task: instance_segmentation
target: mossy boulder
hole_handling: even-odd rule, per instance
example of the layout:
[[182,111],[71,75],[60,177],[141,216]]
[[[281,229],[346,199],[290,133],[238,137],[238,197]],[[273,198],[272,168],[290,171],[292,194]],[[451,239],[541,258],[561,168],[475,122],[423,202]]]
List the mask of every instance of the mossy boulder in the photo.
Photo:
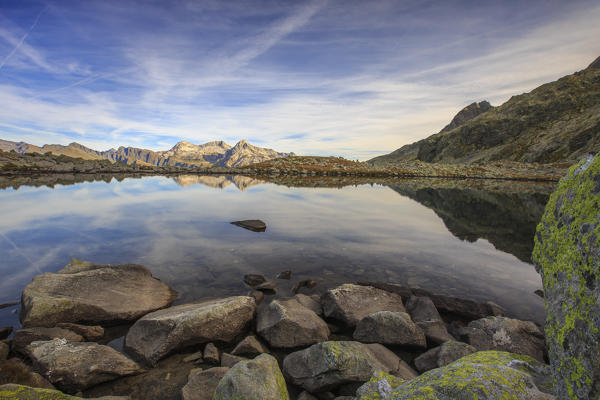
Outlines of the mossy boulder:
[[[37,388],[14,384],[8,384],[0,386],[0,400],[78,400],[83,400],[82,398],[68,395],[56,390]],[[106,396],[94,399],[87,399],[90,400],[126,400],[130,397],[124,396]]]
[[543,281],[546,306],[546,338],[558,396],[562,399],[598,399],[600,394],[600,286],[600,159],[589,156],[570,169],[548,201],[544,215],[537,229],[533,259]]
[[466,356],[444,367],[429,371],[397,387],[383,397],[376,391],[369,393],[361,393],[361,400],[375,399],[398,400],[498,400],[549,400],[555,398],[551,393],[550,368],[528,356],[496,351],[483,351]]
[[405,382],[405,380],[381,371],[375,371],[371,377],[372,378],[357,389],[356,396],[356,400],[364,400],[385,398],[391,391]]
[[261,354],[252,360],[242,361],[233,366],[223,377],[218,384],[212,400],[289,400],[289,395],[287,389],[286,383],[276,360],[273,356],[266,354]]

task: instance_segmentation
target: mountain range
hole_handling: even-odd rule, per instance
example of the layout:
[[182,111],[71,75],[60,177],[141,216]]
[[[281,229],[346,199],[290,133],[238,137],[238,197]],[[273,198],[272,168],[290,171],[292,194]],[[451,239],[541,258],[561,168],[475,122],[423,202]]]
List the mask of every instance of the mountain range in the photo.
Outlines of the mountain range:
[[587,153],[596,153],[600,151],[600,57],[585,69],[550,83],[545,84],[527,93],[512,97],[502,105],[493,108],[488,101],[473,103],[461,110],[450,123],[439,132],[422,140],[404,146],[389,154],[373,158],[367,162],[373,165],[383,166],[411,160],[441,163],[461,163],[494,161],[498,160],[541,163],[564,162],[575,162]]
[[223,141],[214,141],[199,145],[183,141],[178,142],[174,147],[165,151],[154,151],[146,149],[131,147],[121,147],[104,151],[94,150],[74,142],[66,146],[53,144],[37,146],[23,142],[15,142],[0,140],[0,150],[8,152],[13,150],[19,153],[44,153],[49,152],[55,155],[62,155],[90,160],[100,160],[104,159],[114,162],[121,162],[128,164],[159,166],[173,166],[194,168],[199,167],[221,166],[226,167],[240,167],[265,161],[275,158],[294,156],[294,153],[284,153],[251,145],[246,140],[241,140],[233,147]]

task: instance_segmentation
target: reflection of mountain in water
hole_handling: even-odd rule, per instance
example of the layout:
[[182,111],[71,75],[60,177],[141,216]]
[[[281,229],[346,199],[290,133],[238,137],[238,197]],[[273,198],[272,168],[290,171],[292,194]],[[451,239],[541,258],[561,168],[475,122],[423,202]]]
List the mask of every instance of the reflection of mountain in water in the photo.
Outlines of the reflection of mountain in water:
[[437,187],[427,186],[427,182],[414,181],[388,185],[391,189],[432,209],[444,222],[449,231],[458,238],[472,242],[480,238],[486,239],[498,249],[514,255],[521,260],[529,263],[533,246],[533,240],[537,224],[541,218],[550,193],[554,190],[554,185],[522,183],[499,184],[495,187],[455,187],[447,186]]
[[179,185],[184,187],[194,185],[201,184],[209,187],[222,189],[233,183],[240,191],[244,191],[250,187],[256,185],[266,183],[261,180],[245,176],[238,175],[232,176],[225,176],[213,175],[209,176],[191,175],[178,175],[171,178]]

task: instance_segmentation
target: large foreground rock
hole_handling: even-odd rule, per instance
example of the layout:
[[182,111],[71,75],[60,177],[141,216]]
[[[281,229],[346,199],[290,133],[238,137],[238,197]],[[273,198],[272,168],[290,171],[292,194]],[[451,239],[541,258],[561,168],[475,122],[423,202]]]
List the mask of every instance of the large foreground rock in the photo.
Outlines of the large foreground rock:
[[190,304],[180,305],[151,313],[138,320],[127,333],[125,341],[125,349],[133,355],[147,363],[153,365],[161,358],[173,351],[193,345],[215,341],[231,342],[243,333],[255,314],[256,306],[253,298],[245,296],[237,296],[223,299]]
[[557,384],[557,396],[562,399],[600,399],[600,301],[600,218],[600,157],[596,156],[594,160],[590,157],[570,169],[566,177],[561,180],[555,192],[551,195],[543,217],[537,229],[533,257],[536,267],[542,276],[546,306],[546,332],[550,361]]
[[297,299],[290,299],[286,300],[273,300],[271,303],[259,310],[257,318],[257,331],[272,347],[285,348],[291,348],[310,345],[327,340],[330,333],[327,324],[313,311],[304,306]]
[[21,322],[24,327],[40,326],[45,327],[53,327],[62,322],[88,322],[99,323],[132,321],[150,312],[167,306],[176,299],[177,293],[161,281],[153,277],[146,267],[132,264],[115,266],[99,265],[72,260],[70,264],[58,273],[45,273],[36,277],[23,291],[21,302]]
[[462,330],[466,335],[469,344],[480,350],[498,350],[528,355],[541,362],[544,362],[545,346],[544,335],[540,328],[533,322],[517,320],[504,317],[489,317],[470,322],[468,327]]
[[216,367],[204,370],[194,369],[190,372],[187,384],[182,389],[182,396],[183,400],[212,400],[218,383],[229,369],[225,367]]
[[[483,351],[464,357],[444,367],[429,371],[416,378],[402,384],[387,394],[385,400],[409,400],[420,399],[443,400],[548,400],[555,398],[546,392],[551,391],[550,370],[548,366],[538,362],[532,358],[527,356],[495,351]],[[374,392],[372,397],[365,398],[376,398]]]
[[347,383],[362,382],[369,380],[375,371],[392,372],[392,366],[379,360],[368,346],[358,342],[348,341],[329,341],[316,344],[306,349],[289,354],[284,360],[283,365],[284,372],[291,382],[312,393],[330,390]]
[[274,357],[267,354],[262,354],[252,360],[242,361],[233,366],[224,376],[219,383],[215,391],[214,400],[232,400],[236,399],[253,400],[289,400],[289,396],[284,378]]
[[[6,384],[0,386],[0,400],[60,400],[83,400],[79,397],[71,396],[56,390],[36,388],[15,384]],[[88,398],[88,400],[126,400],[130,397],[114,396],[106,396],[94,399]]]
[[337,319],[349,326],[355,326],[360,320],[369,315],[379,311],[405,312],[401,296],[395,293],[388,292],[383,290],[368,286],[363,286],[351,284],[345,284],[341,286],[330,290],[322,296],[321,301],[325,317]]
[[387,344],[392,345],[401,345],[426,348],[426,339],[422,329],[415,325],[407,313],[401,312],[380,311],[365,317],[358,323],[353,334],[353,338],[362,342]]
[[28,356],[33,362],[34,368],[51,382],[63,390],[70,392],[76,392],[98,384],[125,376],[139,373],[143,371],[137,364],[110,347],[89,342],[79,343],[70,343],[63,339],[56,339],[51,341],[40,341],[31,343],[27,348]]

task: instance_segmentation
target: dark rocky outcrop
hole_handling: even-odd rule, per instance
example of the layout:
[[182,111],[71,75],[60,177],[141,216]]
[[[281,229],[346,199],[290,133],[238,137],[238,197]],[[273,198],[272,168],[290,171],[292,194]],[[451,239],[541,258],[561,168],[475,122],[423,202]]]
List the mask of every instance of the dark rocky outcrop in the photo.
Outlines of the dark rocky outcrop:
[[440,132],[445,132],[450,131],[454,129],[463,125],[474,118],[493,108],[489,102],[484,100],[478,103],[476,102],[472,103],[464,108],[457,114],[455,116],[450,123],[443,128]]
[[[533,256],[536,266],[542,277],[547,312],[545,329],[550,361],[556,382],[557,396],[562,399],[596,399],[600,397],[600,304],[598,300],[600,296],[600,156],[588,157],[571,168],[550,198],[536,234]],[[592,64],[598,69],[598,59]]]

